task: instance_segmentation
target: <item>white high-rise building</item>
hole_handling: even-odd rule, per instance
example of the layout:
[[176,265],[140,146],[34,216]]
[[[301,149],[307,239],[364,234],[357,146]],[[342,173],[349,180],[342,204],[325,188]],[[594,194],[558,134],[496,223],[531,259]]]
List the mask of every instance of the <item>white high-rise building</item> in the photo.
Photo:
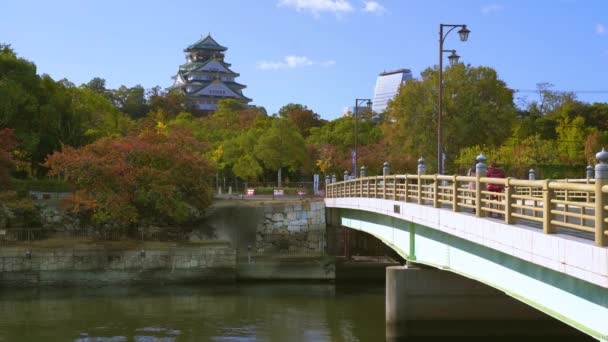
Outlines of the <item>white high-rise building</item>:
[[411,70],[407,69],[399,69],[393,71],[383,72],[379,74],[376,82],[375,91],[372,109],[376,113],[381,113],[386,109],[389,99],[391,101],[398,92],[400,85],[408,79],[412,78]]

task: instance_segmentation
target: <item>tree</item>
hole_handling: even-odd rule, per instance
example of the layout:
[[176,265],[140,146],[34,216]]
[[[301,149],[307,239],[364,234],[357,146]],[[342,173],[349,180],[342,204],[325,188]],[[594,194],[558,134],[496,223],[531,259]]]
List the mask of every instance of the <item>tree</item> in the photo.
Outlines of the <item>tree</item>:
[[263,173],[263,170],[259,162],[254,155],[254,149],[262,132],[258,129],[251,129],[245,133],[226,141],[222,146],[223,154],[223,159],[227,164],[232,165],[232,171],[234,175],[247,181],[255,179]]
[[96,77],[92,79],[86,84],[83,84],[83,87],[87,88],[96,93],[101,95],[108,96],[108,90],[106,87],[106,80],[102,78]]
[[600,151],[604,146],[608,145],[608,132],[601,132],[594,128],[592,128],[589,133],[585,140],[584,145],[584,152],[585,160],[588,165],[594,165],[597,161],[595,157],[596,153]]
[[[507,88],[505,83],[499,79],[495,70],[488,67],[473,67],[469,65],[459,64],[449,68],[444,72],[443,127],[443,144],[446,154],[446,169],[453,169],[453,162],[461,148],[482,144],[498,146],[509,136],[516,112],[513,100],[513,91]],[[422,71],[420,80],[410,79],[401,87],[399,92],[388,107],[388,119],[384,126],[384,130],[387,140],[389,157],[407,155],[412,159],[424,156],[432,167],[436,167],[437,139],[437,89],[438,77],[437,68]]]
[[187,131],[175,129],[166,135],[150,131],[119,138],[103,138],[78,149],[64,145],[62,152],[55,152],[47,159],[45,166],[51,169],[51,175],[62,174],[74,185],[81,200],[89,201],[89,207],[94,210],[94,219],[98,222],[111,221],[129,225],[136,223],[143,217],[160,222],[166,221],[181,223],[187,219],[191,208],[203,209],[211,203],[211,191],[208,184],[212,171],[207,160],[203,156],[206,148]]
[[283,167],[288,167],[292,170],[296,170],[305,157],[305,144],[304,140],[293,123],[286,119],[275,119],[271,126],[259,139],[254,151],[256,157],[262,161],[267,168],[278,170],[277,175],[278,183],[278,187],[282,187],[282,174],[281,172]]
[[167,118],[172,119],[176,117],[180,113],[185,111],[189,112],[193,110],[193,107],[186,97],[183,92],[175,90],[164,92],[158,87],[154,87],[148,91],[148,97],[149,111],[155,111],[162,110],[167,114]]
[[557,148],[559,155],[564,163],[583,163],[585,159],[584,152],[584,146],[587,135],[584,125],[584,118],[578,116],[572,120],[565,116],[560,122],[556,130],[558,137],[557,144]]
[[115,105],[123,112],[130,116],[131,118],[136,119],[143,118],[148,111],[148,106],[146,101],[144,88],[140,85],[129,88],[123,85],[118,88],[118,89],[111,91],[111,97]]
[[293,124],[297,127],[301,135],[305,138],[310,135],[310,129],[313,127],[320,127],[323,123],[319,115],[305,106],[298,104],[291,103],[284,106],[279,110],[279,117],[283,118],[287,118],[291,120]]
[[8,128],[0,130],[0,190],[10,189],[10,172],[14,166],[14,162],[12,154],[13,150],[17,145],[17,140],[13,129]]

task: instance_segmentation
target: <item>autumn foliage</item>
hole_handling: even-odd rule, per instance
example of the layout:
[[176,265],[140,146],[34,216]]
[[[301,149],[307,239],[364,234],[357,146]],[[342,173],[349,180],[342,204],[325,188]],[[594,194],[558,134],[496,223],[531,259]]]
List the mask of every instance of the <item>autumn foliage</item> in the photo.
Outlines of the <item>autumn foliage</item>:
[[13,149],[17,146],[17,140],[13,129],[6,128],[1,130],[0,131],[0,191],[4,190],[9,188],[10,184],[10,171],[14,166],[14,162],[12,157],[12,153]]
[[201,210],[211,203],[210,189],[208,184],[211,171],[210,165],[203,156],[205,146],[193,138],[190,132],[178,129],[166,134],[155,132],[149,132],[118,138],[104,138],[78,149],[63,145],[63,151],[54,153],[47,159],[45,166],[51,169],[51,174],[65,176],[78,190],[72,198],[70,204],[73,210],[92,210],[94,219],[99,222],[110,221],[125,224],[134,224],[144,218],[157,222],[161,221],[181,223],[186,220],[193,209]]

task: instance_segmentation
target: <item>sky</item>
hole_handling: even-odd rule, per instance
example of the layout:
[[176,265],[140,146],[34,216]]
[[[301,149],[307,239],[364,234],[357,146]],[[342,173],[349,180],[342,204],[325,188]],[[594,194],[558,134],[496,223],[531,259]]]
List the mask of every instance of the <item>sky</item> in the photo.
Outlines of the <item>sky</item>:
[[[39,73],[49,74],[55,79],[66,78],[77,84],[85,83],[94,77],[105,78],[109,88],[138,85],[169,87],[179,65],[185,62],[184,48],[210,33],[219,44],[228,47],[225,59],[240,76],[237,81],[248,86],[242,93],[272,114],[287,103],[302,103],[327,119],[339,118],[346,106],[354,106],[355,98],[371,98],[378,73],[399,68],[410,68],[416,78],[426,68],[438,64],[439,24],[466,24],[471,33],[467,42],[461,42],[454,31],[446,39],[444,48],[457,50],[462,62],[476,66],[488,66],[496,69],[500,78],[512,89],[534,90],[539,82],[550,82],[554,90],[577,91],[579,100],[590,102],[608,102],[608,1],[604,0],[423,0],[201,0],[195,1],[137,0],[56,0],[52,1],[2,0],[0,4],[0,42],[11,44],[19,55],[36,63]],[[524,97],[529,101],[539,98],[535,93],[517,92],[515,98]]]

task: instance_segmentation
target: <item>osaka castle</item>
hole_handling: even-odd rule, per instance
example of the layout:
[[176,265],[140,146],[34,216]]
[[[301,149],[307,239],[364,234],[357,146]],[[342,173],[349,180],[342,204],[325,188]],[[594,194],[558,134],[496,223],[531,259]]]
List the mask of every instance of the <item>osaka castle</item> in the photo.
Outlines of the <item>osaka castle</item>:
[[170,89],[179,89],[201,110],[212,111],[217,109],[217,102],[223,99],[232,98],[245,105],[252,101],[243,95],[241,90],[247,87],[234,81],[240,75],[230,69],[230,64],[224,61],[226,48],[218,44],[209,34],[186,48],[186,63],[180,66],[177,75],[173,76],[174,82]]

